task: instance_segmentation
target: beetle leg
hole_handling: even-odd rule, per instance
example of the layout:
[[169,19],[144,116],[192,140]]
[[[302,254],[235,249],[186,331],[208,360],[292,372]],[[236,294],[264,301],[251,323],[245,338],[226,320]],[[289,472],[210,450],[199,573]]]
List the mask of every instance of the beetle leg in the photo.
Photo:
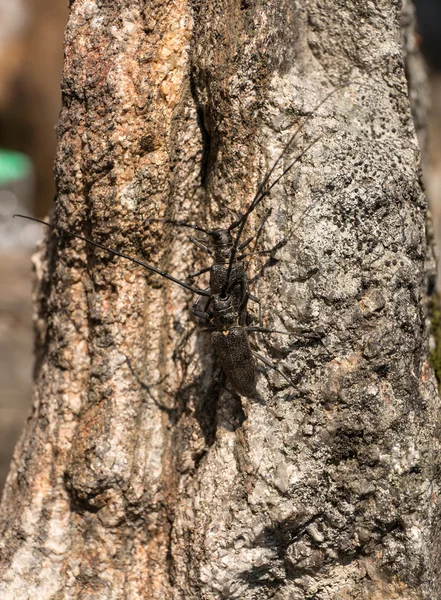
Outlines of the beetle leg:
[[190,237],[190,241],[193,243],[199,248],[208,254],[211,255],[213,254],[212,250],[208,248],[208,247],[198,240],[196,238]]
[[259,360],[269,367],[273,369],[277,372],[295,389],[295,386],[293,381],[287,376],[275,365],[268,359],[265,357],[252,350],[253,355]]
[[208,312],[209,307],[211,303],[211,297],[206,298],[206,302],[203,308],[199,308],[199,305],[203,296],[199,296],[195,302],[192,307],[192,313],[197,317],[204,321],[208,324],[211,320],[212,314]]
[[193,273],[188,276],[191,280],[192,279],[198,276],[211,270],[211,265],[210,267],[206,267],[198,271]]

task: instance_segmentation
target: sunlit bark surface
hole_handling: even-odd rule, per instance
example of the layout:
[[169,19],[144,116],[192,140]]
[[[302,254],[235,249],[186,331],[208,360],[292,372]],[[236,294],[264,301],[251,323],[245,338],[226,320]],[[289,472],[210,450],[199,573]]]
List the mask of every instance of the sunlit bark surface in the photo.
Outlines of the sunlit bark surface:
[[[53,222],[144,260],[182,279],[211,261],[188,240],[188,230],[147,220],[153,218],[179,219],[205,227],[226,226],[249,205],[257,188],[298,125],[330,91],[337,90],[311,117],[275,171],[275,179],[311,141],[319,138],[251,216],[247,237],[265,212],[272,209],[258,244],[267,249],[283,239],[287,242],[272,258],[256,255],[248,262],[253,291],[261,300],[265,325],[280,330],[303,329],[309,336],[291,337],[279,334],[254,336],[256,349],[292,378],[293,385],[262,364],[255,397],[241,399],[223,387],[209,336],[191,318],[192,295],[175,284],[75,240],[49,232],[34,259],[36,354],[34,408],[16,452],[0,509],[0,595],[3,600],[229,599],[328,600],[441,598],[437,552],[440,404],[429,364],[425,307],[425,201],[419,178],[419,152],[410,108],[400,27],[401,5],[396,0],[365,2],[305,0],[301,3],[222,0],[129,2],[74,0],[67,25],[56,175],[58,190]],[[410,18],[406,20],[406,40],[412,35]]]

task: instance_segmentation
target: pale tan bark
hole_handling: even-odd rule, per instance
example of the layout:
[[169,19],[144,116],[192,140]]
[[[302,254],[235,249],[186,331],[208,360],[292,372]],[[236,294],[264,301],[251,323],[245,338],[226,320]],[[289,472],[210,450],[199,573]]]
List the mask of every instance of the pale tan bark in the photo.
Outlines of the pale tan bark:
[[256,398],[237,398],[219,386],[209,336],[198,329],[190,316],[191,297],[183,289],[76,241],[50,234],[35,260],[37,356],[33,415],[18,447],[2,503],[0,591],[3,599],[266,599],[441,598],[434,566],[438,504],[438,456],[439,400],[429,363],[424,308],[425,202],[418,178],[419,152],[409,105],[400,35],[400,4],[389,0],[369,4],[354,2],[207,2],[95,3],[75,0],[66,33],[66,55],[56,171],[58,188],[55,222],[133,255],[142,253],[149,262],[183,279],[207,260],[188,242],[186,232],[147,222],[148,217],[166,216],[210,226],[227,225],[250,201],[258,185],[303,116],[344,80],[358,82],[335,93],[310,120],[298,142],[299,149],[318,136],[323,136],[273,192],[251,221],[250,232],[266,208],[273,208],[263,238],[267,247],[286,237],[288,242],[273,261],[255,260],[250,266],[268,325],[322,332],[323,342],[289,342],[277,335],[260,342],[260,350],[292,375],[297,384],[293,390],[275,373],[260,374]]

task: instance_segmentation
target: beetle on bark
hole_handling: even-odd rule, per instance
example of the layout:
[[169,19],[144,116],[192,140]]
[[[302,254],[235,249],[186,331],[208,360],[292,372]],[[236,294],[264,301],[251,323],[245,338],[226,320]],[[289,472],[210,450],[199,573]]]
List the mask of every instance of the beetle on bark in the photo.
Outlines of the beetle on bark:
[[[319,338],[318,334],[281,331],[262,327],[259,300],[250,293],[248,277],[243,260],[247,255],[239,254],[258,236],[267,216],[263,218],[255,234],[240,245],[240,240],[249,216],[269,193],[274,186],[297,164],[309,149],[320,140],[321,136],[314,139],[283,171],[269,186],[268,183],[274,171],[306,123],[333,94],[352,83],[346,83],[329,92],[306,118],[293,134],[262,182],[247,210],[227,228],[217,228],[208,230],[179,221],[167,219],[150,219],[150,221],[161,221],[194,229],[205,233],[210,241],[210,247],[198,240],[191,238],[196,245],[210,255],[214,255],[214,263],[189,276],[193,278],[205,272],[210,272],[210,284],[207,290],[200,289],[138,259],[108,247],[57,225],[50,224],[38,219],[24,215],[14,216],[31,220],[78,239],[114,255],[128,260],[175,283],[199,296],[192,309],[193,314],[204,322],[211,333],[214,347],[221,366],[228,381],[236,392],[247,397],[255,395],[257,378],[255,358],[276,371],[292,386],[292,381],[270,361],[251,349],[248,334],[253,332],[268,333],[278,333],[300,337]],[[259,303],[259,326],[249,325],[248,304],[249,299]],[[286,242],[282,240],[273,249],[254,252],[250,254],[272,254]],[[202,298],[206,298],[206,304],[201,309],[199,305]],[[231,232],[238,227],[237,233],[234,239]]]

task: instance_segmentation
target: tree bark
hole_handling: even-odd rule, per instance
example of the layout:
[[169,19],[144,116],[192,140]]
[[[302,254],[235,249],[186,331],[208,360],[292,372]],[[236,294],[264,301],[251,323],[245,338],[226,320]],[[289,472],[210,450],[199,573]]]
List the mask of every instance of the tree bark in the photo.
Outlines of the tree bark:
[[263,369],[255,398],[239,398],[222,387],[209,336],[191,319],[191,295],[177,285],[65,236],[49,233],[35,258],[36,354],[34,408],[15,454],[1,506],[0,589],[2,599],[267,599],[441,599],[439,572],[439,398],[428,358],[424,266],[426,247],[424,219],[426,205],[419,177],[419,151],[410,110],[400,34],[401,3],[391,0],[369,3],[309,0],[303,2],[171,1],[97,3],[75,0],[66,31],[63,104],[58,131],[56,223],[153,264],[182,279],[208,262],[180,229],[146,220],[163,216],[211,227],[227,225],[248,206],[257,188],[298,125],[328,93],[346,81],[356,82],[336,91],[308,121],[274,178],[316,137],[320,138],[250,218],[250,233],[267,209],[272,209],[263,233],[263,248],[287,240],[273,259],[250,259],[253,290],[261,299],[266,325],[279,329],[298,327],[322,336],[294,340],[278,334],[258,338],[259,350],[294,380],[292,387],[275,371]]

